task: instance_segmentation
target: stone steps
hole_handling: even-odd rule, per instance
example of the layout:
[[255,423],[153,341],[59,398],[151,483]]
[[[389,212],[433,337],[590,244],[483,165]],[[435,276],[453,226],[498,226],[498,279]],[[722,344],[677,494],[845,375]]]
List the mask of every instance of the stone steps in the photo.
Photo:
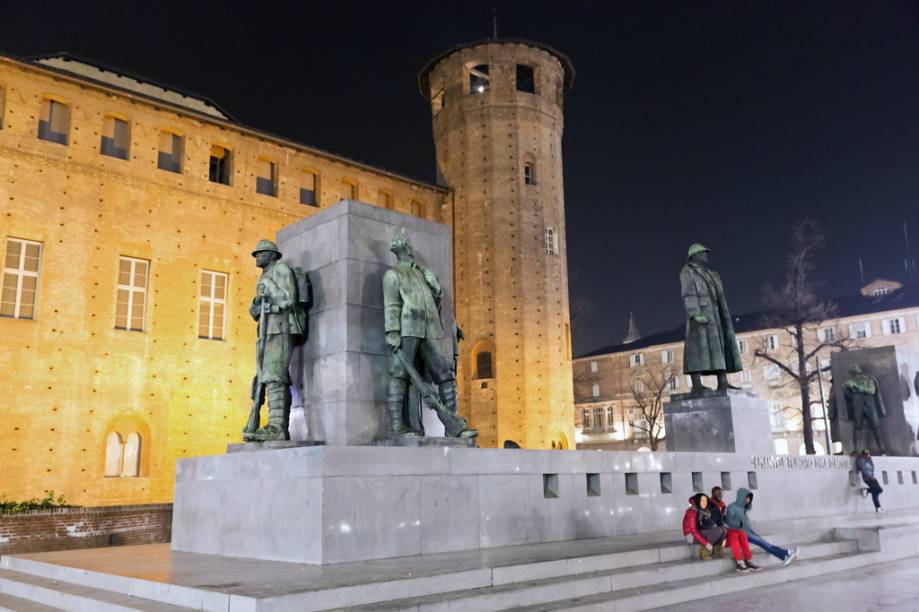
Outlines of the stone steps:
[[0,593],[0,612],[52,612],[58,609],[55,608],[2,593]]
[[40,604],[46,609],[80,612],[128,612],[132,611],[155,612],[176,612],[189,609],[157,601],[135,597],[99,588],[88,587],[8,570],[0,570],[0,594],[27,601],[31,605]]
[[[644,590],[682,581],[694,583],[704,582],[724,575],[735,576],[733,560],[702,561],[675,560],[622,566],[617,564],[604,570],[562,575],[539,579],[500,583],[496,575],[495,586],[399,600],[386,603],[344,608],[352,612],[386,611],[453,612],[472,610],[487,612],[532,606],[539,610],[548,603],[615,594],[635,589]],[[857,543],[852,541],[809,543],[801,549],[801,559],[814,558],[821,559],[857,553]],[[777,560],[770,562],[765,553],[754,554],[757,564],[781,567]]]

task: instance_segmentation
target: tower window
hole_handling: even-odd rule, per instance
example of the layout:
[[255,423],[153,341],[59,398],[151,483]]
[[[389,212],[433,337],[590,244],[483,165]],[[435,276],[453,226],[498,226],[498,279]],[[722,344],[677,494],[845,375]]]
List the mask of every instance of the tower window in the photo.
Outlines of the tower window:
[[494,378],[492,353],[488,351],[481,351],[476,356],[476,379]]
[[70,111],[69,106],[58,101],[49,99],[45,99],[42,104],[37,138],[60,144],[67,145],[70,119]]
[[263,159],[259,159],[257,163],[256,190],[257,193],[270,196],[277,196],[278,190],[278,175],[277,164],[271,160]]
[[103,123],[103,128],[100,149],[100,153],[107,156],[118,158],[123,160],[127,160],[129,156],[130,134],[130,124],[125,120],[111,116],[105,116]]
[[547,255],[558,255],[558,247],[557,234],[555,228],[549,227],[545,227],[545,251]]
[[536,93],[535,84],[535,76],[533,67],[526,65],[516,64],[516,90],[524,92],[534,94]]
[[217,272],[202,270],[199,301],[199,338],[218,340],[224,339],[224,330],[227,284],[228,274]]
[[117,431],[111,431],[106,438],[106,446],[104,470],[104,477],[138,477],[140,473],[141,461],[142,439],[138,432],[130,432],[124,441]]
[[6,245],[6,251],[3,265],[2,286],[2,298],[0,298],[0,316],[25,319],[33,319],[35,315],[35,308],[38,288],[39,272],[42,245],[38,242],[9,238]]
[[412,215],[422,218],[426,218],[426,208],[424,203],[417,200],[411,200],[411,211]]
[[535,184],[535,175],[534,166],[532,162],[526,162],[523,167],[524,173],[524,184],[529,185]]
[[438,89],[434,90],[432,87],[431,98],[432,111],[435,116],[437,114],[444,108],[445,104],[444,89],[441,84]]
[[230,185],[232,158],[232,151],[218,145],[212,145],[211,148],[209,166],[209,180],[212,182],[226,185]]
[[177,134],[163,130],[160,134],[159,143],[157,164],[159,169],[177,173],[182,173],[183,142],[183,138]]
[[485,64],[480,64],[469,68],[469,91],[470,95],[474,95],[488,93],[490,86],[489,65]]
[[318,207],[318,200],[317,196],[318,188],[318,174],[312,171],[304,170],[302,174],[299,199],[300,204]]

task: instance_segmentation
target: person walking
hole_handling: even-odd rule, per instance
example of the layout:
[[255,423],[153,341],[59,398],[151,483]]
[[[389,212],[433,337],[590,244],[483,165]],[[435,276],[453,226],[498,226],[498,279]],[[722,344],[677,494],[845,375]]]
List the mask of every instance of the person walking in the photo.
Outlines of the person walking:
[[701,560],[708,560],[714,557],[723,558],[723,548],[725,537],[725,528],[715,523],[709,499],[704,493],[698,493],[689,499],[689,507],[684,514],[683,525],[683,532],[685,536],[690,536],[700,545],[699,556]]
[[856,467],[868,489],[862,489],[863,495],[871,494],[876,513],[883,513],[879,500],[879,496],[883,491],[875,476],[875,469],[868,449],[863,448],[856,462]]
[[[747,513],[752,510],[753,493],[745,488],[739,488],[737,494],[736,501],[727,507],[726,521],[730,539],[731,531],[741,531],[749,542],[758,546],[770,554],[783,561],[785,566],[789,565],[799,554],[799,547],[791,551],[771,544],[754,531]],[[754,570],[761,568],[747,560],[746,565]]]

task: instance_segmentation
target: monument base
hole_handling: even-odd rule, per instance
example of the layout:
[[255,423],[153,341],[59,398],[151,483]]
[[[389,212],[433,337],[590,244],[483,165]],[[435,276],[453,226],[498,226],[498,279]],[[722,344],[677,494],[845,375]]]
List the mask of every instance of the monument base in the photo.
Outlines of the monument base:
[[430,436],[408,435],[404,435],[394,438],[390,437],[378,439],[374,441],[374,445],[379,446],[402,447],[412,448],[427,447],[452,448],[477,448],[476,438],[463,438]]
[[276,441],[251,442],[228,444],[226,453],[263,451],[315,446],[323,445],[322,441],[313,441],[309,440],[303,441],[283,441],[280,440]]
[[743,390],[720,390],[696,394],[673,394],[670,401],[664,405],[666,440],[668,451],[679,452],[723,452],[765,455],[774,453],[767,402]]

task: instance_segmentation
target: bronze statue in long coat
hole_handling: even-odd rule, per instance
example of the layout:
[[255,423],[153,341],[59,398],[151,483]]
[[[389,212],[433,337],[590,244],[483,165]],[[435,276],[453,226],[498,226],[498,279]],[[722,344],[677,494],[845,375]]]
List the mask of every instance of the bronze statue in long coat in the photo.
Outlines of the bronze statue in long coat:
[[692,392],[701,392],[708,389],[701,384],[701,375],[717,375],[719,389],[737,388],[727,382],[727,373],[742,371],[742,364],[729,309],[726,301],[722,282],[719,275],[707,267],[709,249],[697,243],[689,247],[689,257],[680,274],[681,292],[687,318],[683,362],[683,371],[692,377]]

